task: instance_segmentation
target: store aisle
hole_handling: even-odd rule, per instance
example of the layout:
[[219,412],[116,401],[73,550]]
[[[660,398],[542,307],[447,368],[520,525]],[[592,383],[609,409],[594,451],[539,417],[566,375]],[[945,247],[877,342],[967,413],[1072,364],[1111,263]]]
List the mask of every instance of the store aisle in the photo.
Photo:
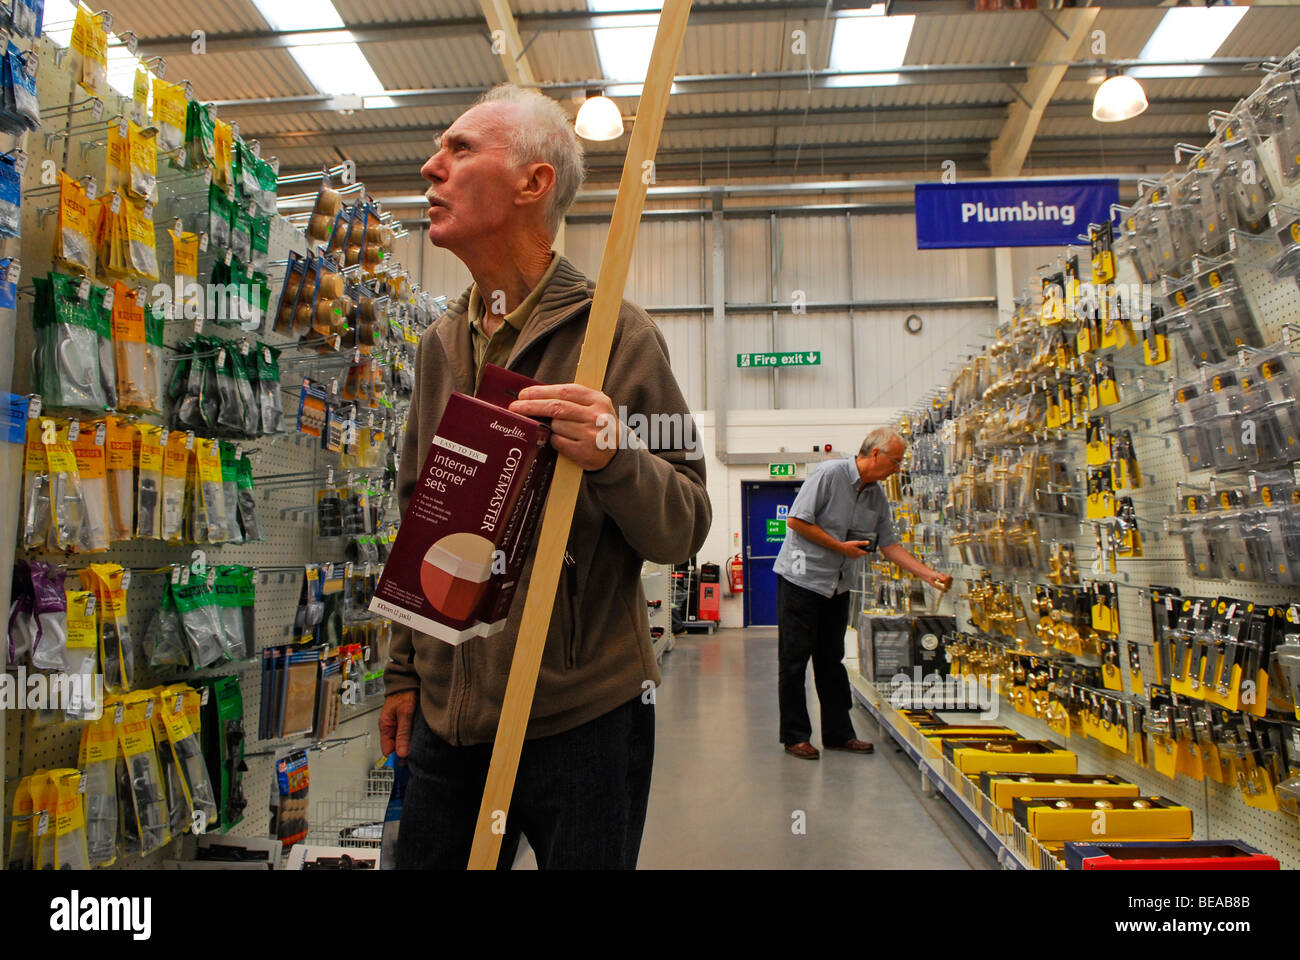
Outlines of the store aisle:
[[[657,695],[657,750],[649,809],[639,868],[883,868],[996,869],[996,859],[943,799],[922,797],[916,770],[859,706],[852,715],[860,736],[876,744],[876,753],[867,757],[826,751],[816,763],[785,755],[777,736],[776,631],[771,627],[682,636],[662,664],[664,682]],[[795,811],[803,811],[807,834],[794,834]],[[810,703],[815,745],[821,747],[817,713]]]

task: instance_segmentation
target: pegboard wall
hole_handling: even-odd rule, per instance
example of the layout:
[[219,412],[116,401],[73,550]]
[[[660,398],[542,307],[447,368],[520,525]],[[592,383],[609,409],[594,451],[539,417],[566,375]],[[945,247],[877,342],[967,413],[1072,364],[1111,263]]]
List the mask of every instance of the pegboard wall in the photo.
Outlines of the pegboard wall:
[[[1132,493],[1143,541],[1143,557],[1117,560],[1116,574],[1099,564],[1091,522],[1080,524],[1076,541],[1081,581],[1115,582],[1120,595],[1122,698],[1143,706],[1150,704],[1149,689],[1133,690],[1127,668],[1129,645],[1137,648],[1146,684],[1156,675],[1148,586],[1175,587],[1187,596],[1225,596],[1265,605],[1300,602],[1300,591],[1272,583],[1199,579],[1190,577],[1181,539],[1165,532],[1164,519],[1174,510],[1180,481],[1205,485],[1213,474],[1207,470],[1189,473],[1175,435],[1162,420],[1172,413],[1169,382],[1194,376],[1196,368],[1179,337],[1170,336],[1171,362],[1155,367],[1144,366],[1140,345],[1113,352],[1119,374],[1120,404],[1105,408],[1113,435],[1130,430],[1144,483]],[[1116,773],[1129,778],[1146,792],[1170,798],[1193,809],[1196,837],[1206,839],[1238,838],[1274,856],[1287,868],[1300,869],[1300,822],[1286,814],[1248,807],[1239,788],[1177,775],[1173,780],[1094,740],[1075,735],[1068,740],[1069,748],[1079,754],[1081,772]],[[1273,230],[1258,236],[1234,232],[1231,245],[1237,276],[1267,344],[1282,342],[1286,325],[1300,324],[1300,287],[1292,277],[1274,278],[1263,264],[1280,252]],[[1004,697],[997,719],[1029,737],[1060,740],[1044,721],[1018,713]],[[1279,175],[1272,145],[1266,141],[1259,154],[1267,176],[1281,188],[1275,202],[1284,207],[1300,208],[1300,183],[1285,185]],[[1048,583],[1044,572],[1027,577],[1024,569],[986,568],[992,579],[1015,584],[1028,609],[1033,583]],[[955,549],[947,548],[948,568],[957,578],[977,579],[987,571],[984,567],[958,563]],[[1117,253],[1117,285],[1136,284],[1139,279],[1128,257]],[[1046,275],[1061,269],[1066,259],[1077,254],[1086,266],[1090,255],[1086,246],[1065,248],[1059,261],[1043,270]],[[952,600],[960,629],[970,629],[970,607],[956,589]],[[1079,464],[1083,463],[1081,439],[1073,439]],[[1032,287],[1040,278],[1027,278]]]
[[[243,820],[230,831],[239,835],[267,835],[267,804],[274,782],[274,754],[279,748],[309,747],[313,780],[329,781],[336,754],[330,748],[356,739],[356,746],[378,757],[378,738],[362,736],[375,730],[381,697],[343,708],[338,728],[324,744],[301,739],[266,741],[256,739],[260,709],[261,649],[289,642],[303,580],[304,563],[344,562],[346,538],[318,538],[315,517],[316,491],[332,467],[337,482],[349,475],[379,479],[382,469],[344,470],[338,455],[322,449],[317,438],[292,432],[240,442],[252,459],[257,509],[266,540],[242,544],[172,546],[156,541],[137,540],[113,544],[109,552],[89,558],[39,554],[32,555],[76,570],[91,562],[117,562],[133,571],[127,605],[136,658],[135,689],[217,675],[238,675],[243,695],[248,769],[243,782],[246,807]],[[35,43],[41,59],[37,90],[46,134],[28,135],[28,162],[23,180],[23,281],[20,287],[13,393],[33,393],[30,358],[34,346],[32,276],[44,276],[51,268],[58,195],[49,190],[50,169],[64,170],[73,178],[89,175],[102,182],[106,161],[103,123],[92,119],[90,102],[63,66],[64,53],[43,38]],[[148,667],[139,645],[152,615],[158,609],[167,578],[158,568],[193,562],[195,550],[203,550],[208,564],[240,564],[256,568],[256,639],[250,658],[197,671]],[[18,779],[40,768],[76,767],[81,725],[33,726],[26,712],[6,712],[0,717],[4,738],[4,813],[9,814]],[[295,338],[270,332],[260,312],[243,328],[205,321],[202,334],[227,340],[251,337],[281,349],[281,384],[286,427],[295,431],[299,386],[307,376],[323,385],[343,381],[352,357],[298,352]],[[173,279],[172,245],[166,231],[179,218],[185,231],[206,232],[207,182],[193,171],[172,170],[160,157],[155,218],[160,281]],[[269,252],[272,307],[277,303],[289,250],[306,251],[306,239],[288,220],[273,218]],[[115,869],[146,868],[187,853],[188,838],[178,839],[150,857],[119,856]],[[169,361],[177,355],[172,348],[195,333],[194,321],[174,320],[165,325]],[[198,280],[204,284],[219,253],[214,247],[199,255]],[[105,123],[130,106],[111,94],[101,113]],[[384,497],[385,521],[397,519],[395,497]],[[15,552],[17,530],[5,530],[2,550]],[[140,420],[162,424],[162,418],[145,416]],[[389,429],[389,442],[397,442],[397,430]]]

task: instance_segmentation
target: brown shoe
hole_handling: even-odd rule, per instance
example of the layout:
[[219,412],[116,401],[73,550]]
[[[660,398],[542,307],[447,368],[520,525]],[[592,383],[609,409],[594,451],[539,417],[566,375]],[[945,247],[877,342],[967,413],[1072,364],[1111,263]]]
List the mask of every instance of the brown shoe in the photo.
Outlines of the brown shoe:
[[820,756],[820,752],[808,742],[804,742],[785,746],[785,752],[801,759],[810,760],[817,760]]
[[855,738],[851,738],[843,743],[835,745],[828,744],[824,744],[825,749],[832,750],[838,750],[862,754],[872,754],[874,749],[872,744]]

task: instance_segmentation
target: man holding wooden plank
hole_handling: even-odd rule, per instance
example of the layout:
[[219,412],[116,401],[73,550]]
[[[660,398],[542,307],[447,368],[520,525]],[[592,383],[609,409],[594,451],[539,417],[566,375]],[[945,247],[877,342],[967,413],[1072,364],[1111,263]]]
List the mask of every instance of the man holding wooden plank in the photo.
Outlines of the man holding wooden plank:
[[[399,470],[399,500],[404,512],[450,393],[473,393],[486,363],[497,364],[550,385],[525,389],[510,411],[551,422],[554,449],[584,470],[509,811],[496,826],[505,835],[498,864],[509,867],[522,832],[543,868],[630,868],[636,865],[649,790],[654,742],[653,688],[661,681],[651,646],[640,576],[642,561],[680,563],[700,549],[712,519],[701,454],[683,442],[647,447],[617,422],[615,409],[669,418],[688,426],[676,439],[695,437],[694,424],[668,363],[667,348],[657,327],[641,309],[623,302],[602,392],[573,383],[593,296],[592,284],[550,246],[583,178],[582,150],[559,104],[539,93],[502,84],[454,122],[421,172],[429,183],[429,239],[465,262],[475,283],[420,339],[415,384]],[[526,565],[504,631],[454,646],[395,625],[380,726],[383,749],[406,759],[412,769],[396,853],[399,868],[464,868],[470,850],[532,569]]]

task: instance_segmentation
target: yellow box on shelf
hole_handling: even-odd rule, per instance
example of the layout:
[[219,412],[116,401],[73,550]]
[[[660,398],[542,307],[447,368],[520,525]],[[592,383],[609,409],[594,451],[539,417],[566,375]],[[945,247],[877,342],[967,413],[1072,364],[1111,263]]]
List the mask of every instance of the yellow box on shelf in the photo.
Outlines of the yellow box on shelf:
[[980,790],[993,804],[985,803],[983,813],[986,819],[1003,833],[1010,832],[1012,820],[1010,812],[1016,798],[1064,797],[1089,801],[1102,798],[1141,796],[1141,788],[1114,775],[1070,774],[1012,774],[988,771],[980,774]]
[[996,770],[1006,772],[1077,773],[1078,758],[1076,754],[1051,741],[1039,741],[1021,740],[1017,741],[975,740],[967,741],[953,740],[943,742],[944,756],[952,762],[962,774],[973,777],[986,771]]
[[1017,798],[1013,801],[1013,818],[1040,842],[1062,842],[1074,840],[1119,839],[1134,840],[1170,840],[1191,839],[1193,833],[1192,812],[1189,808],[1157,796],[1078,799],[1059,797]]

